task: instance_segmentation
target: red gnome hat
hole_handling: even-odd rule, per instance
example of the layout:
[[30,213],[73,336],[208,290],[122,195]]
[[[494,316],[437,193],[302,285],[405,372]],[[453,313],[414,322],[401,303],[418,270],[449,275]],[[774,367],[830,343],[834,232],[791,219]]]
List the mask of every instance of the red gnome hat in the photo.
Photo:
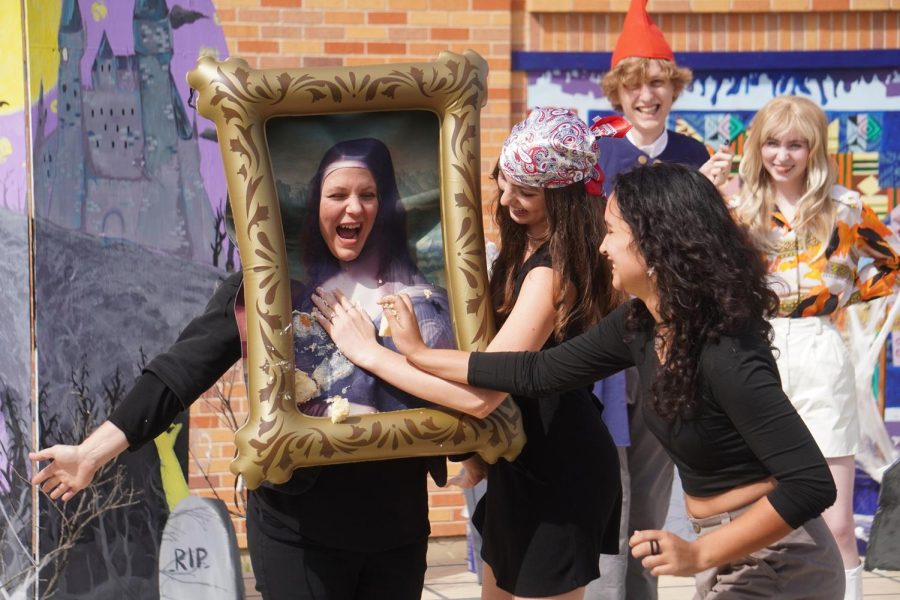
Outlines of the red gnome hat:
[[622,31],[616,45],[611,62],[613,69],[621,59],[632,57],[666,59],[674,62],[674,56],[671,48],[665,39],[662,33],[650,17],[646,10],[647,0],[632,0],[629,10],[624,20]]

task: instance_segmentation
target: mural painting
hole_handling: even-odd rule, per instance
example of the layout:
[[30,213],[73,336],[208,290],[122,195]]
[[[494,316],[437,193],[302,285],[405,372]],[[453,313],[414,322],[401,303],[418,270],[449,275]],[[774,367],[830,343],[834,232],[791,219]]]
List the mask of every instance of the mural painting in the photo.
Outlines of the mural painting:
[[33,512],[31,491],[27,482],[31,474],[27,454],[32,442],[31,354],[30,323],[30,295],[28,256],[28,223],[25,209],[26,199],[25,177],[26,129],[22,116],[26,100],[23,72],[23,37],[19,0],[0,0],[0,67],[0,280],[4,281],[0,289],[0,344],[4,348],[0,355],[0,589],[33,594],[33,573],[29,556],[33,551],[31,529]]
[[[65,505],[41,498],[35,507],[28,484],[30,465],[22,458],[28,447],[78,442],[97,426],[125,394],[147,358],[167,347],[190,318],[199,313],[226,272],[239,268],[236,250],[224,234],[225,186],[212,125],[191,109],[185,75],[201,54],[224,58],[228,50],[211,0],[85,0],[29,1],[24,4],[28,43],[21,32],[22,1],[3,0],[0,36],[0,75],[4,97],[0,98],[0,228],[3,276],[0,337],[9,350],[0,357],[0,520],[0,588],[28,594],[40,567],[40,598],[158,598],[157,554],[169,508],[157,450],[152,443],[126,454],[97,477],[93,486]],[[30,563],[32,513],[36,511],[40,534],[37,565]],[[187,428],[171,442],[184,470]],[[38,438],[32,445],[31,432],[36,418]],[[32,368],[31,340],[35,347],[36,369]],[[25,200],[32,181],[32,202]]]

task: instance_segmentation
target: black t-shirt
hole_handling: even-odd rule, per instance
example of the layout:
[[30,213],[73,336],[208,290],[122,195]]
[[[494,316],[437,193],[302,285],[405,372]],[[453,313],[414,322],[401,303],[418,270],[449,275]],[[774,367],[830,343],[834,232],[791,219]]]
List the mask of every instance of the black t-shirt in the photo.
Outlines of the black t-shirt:
[[804,423],[782,391],[776,364],[766,341],[754,336],[724,336],[716,343],[707,343],[702,352],[698,390],[701,399],[694,415],[667,423],[654,412],[649,390],[659,366],[652,331],[626,332],[625,319],[631,303],[625,303],[588,332],[554,348],[540,352],[504,353],[472,353],[469,364],[468,381],[472,385],[539,397],[544,394],[584,386],[630,366],[637,366],[641,382],[644,414],[649,426],[677,465],[686,494],[704,498],[773,476],[779,483],[768,498],[781,517],[794,528],[815,517],[835,501],[835,486],[824,458]]
[[[437,457],[390,460],[297,469],[287,483],[274,486],[266,484],[253,492],[256,506],[266,515],[266,520],[325,546],[338,549],[369,551],[387,550],[423,540],[429,535],[426,476],[430,469],[436,481],[442,484],[446,473],[444,458]],[[186,409],[241,357],[241,343],[234,311],[235,298],[242,284],[242,274],[236,273],[227,278],[219,287],[201,315],[192,320],[169,349],[152,359],[129,393],[110,415],[109,420],[124,432],[132,450],[151,440],[167,429],[179,412]]]

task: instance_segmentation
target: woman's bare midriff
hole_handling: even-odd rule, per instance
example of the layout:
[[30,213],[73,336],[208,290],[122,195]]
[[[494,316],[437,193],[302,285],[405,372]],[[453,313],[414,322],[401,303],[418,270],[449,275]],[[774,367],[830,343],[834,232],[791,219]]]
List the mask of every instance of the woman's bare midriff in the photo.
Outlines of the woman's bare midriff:
[[775,489],[776,484],[773,478],[769,478],[752,483],[736,487],[715,496],[703,497],[692,496],[685,494],[685,506],[688,514],[695,518],[701,519],[726,512],[733,511],[748,505],[766,496]]

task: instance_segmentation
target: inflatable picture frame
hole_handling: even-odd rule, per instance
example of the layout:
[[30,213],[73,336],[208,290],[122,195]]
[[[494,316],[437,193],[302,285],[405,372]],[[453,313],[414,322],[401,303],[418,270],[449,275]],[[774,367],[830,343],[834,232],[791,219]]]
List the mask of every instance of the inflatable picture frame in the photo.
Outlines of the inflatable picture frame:
[[254,489],[264,481],[276,484],[286,482],[299,467],[417,456],[436,456],[475,452],[491,463],[502,457],[512,461],[525,443],[520,413],[509,398],[485,420],[437,407],[353,415],[340,422],[302,414],[293,398],[294,374],[291,286],[281,210],[266,133],[268,121],[276,117],[321,117],[397,111],[429,111],[437,116],[440,234],[443,243],[444,275],[455,343],[462,350],[484,349],[494,332],[485,258],[480,193],[479,113],[486,99],[487,64],[479,55],[469,50],[462,55],[443,51],[435,62],[354,67],[293,70],[253,70],[242,60],[233,58],[220,62],[205,56],[188,75],[188,82],[197,93],[197,110],[216,125],[244,274],[249,418],[236,434],[237,453],[230,470],[243,476],[247,488]]

